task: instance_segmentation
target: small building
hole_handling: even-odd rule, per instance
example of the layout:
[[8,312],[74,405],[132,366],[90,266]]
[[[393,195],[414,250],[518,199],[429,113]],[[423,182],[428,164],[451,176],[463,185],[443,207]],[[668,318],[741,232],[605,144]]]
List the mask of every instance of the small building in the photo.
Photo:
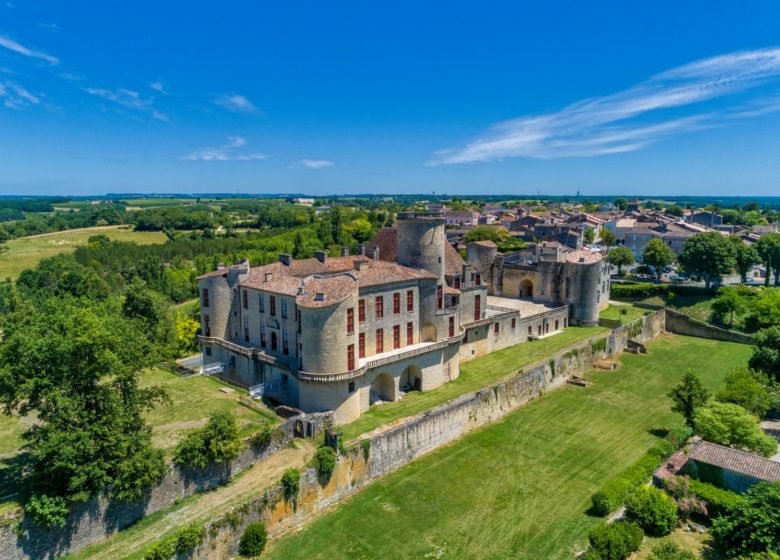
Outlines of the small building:
[[723,216],[709,211],[699,211],[691,214],[688,218],[689,222],[711,228],[723,224]]

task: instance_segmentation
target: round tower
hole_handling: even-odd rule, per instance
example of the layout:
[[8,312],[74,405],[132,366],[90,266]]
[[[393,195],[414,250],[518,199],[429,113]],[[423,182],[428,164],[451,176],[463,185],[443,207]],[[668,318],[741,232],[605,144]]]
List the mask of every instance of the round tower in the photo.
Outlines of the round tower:
[[445,225],[446,221],[440,212],[399,212],[397,226],[397,263],[413,268],[424,269],[436,275],[442,284],[444,282],[445,260],[444,252],[446,240],[445,231]]
[[568,253],[566,257],[567,280],[569,284],[567,301],[571,306],[571,323],[587,326],[597,325],[601,303],[601,281],[603,265],[601,254],[581,249]]

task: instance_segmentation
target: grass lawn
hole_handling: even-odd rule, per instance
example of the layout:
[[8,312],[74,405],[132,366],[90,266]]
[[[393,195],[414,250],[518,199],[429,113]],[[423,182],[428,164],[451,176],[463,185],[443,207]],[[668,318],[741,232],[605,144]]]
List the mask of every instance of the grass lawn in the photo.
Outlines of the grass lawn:
[[345,442],[387,423],[422,412],[467,393],[474,392],[498,382],[506,377],[515,373],[517,369],[542,359],[577,341],[593,336],[606,333],[608,329],[600,327],[569,327],[564,331],[551,337],[522,343],[461,364],[459,377],[434,390],[423,392],[408,392],[401,401],[373,406],[357,420],[341,428]]
[[706,560],[725,560],[725,556],[721,554],[717,549],[710,548],[711,536],[710,532],[702,533],[690,531],[678,528],[669,535],[662,538],[646,537],[639,551],[629,557],[629,560],[646,560],[650,557],[653,547],[662,542],[671,541],[686,550],[692,551],[699,558],[706,558]]
[[469,435],[381,479],[298,532],[273,542],[268,559],[398,559],[413,558],[462,559],[571,559],[576,551],[585,547],[587,531],[602,520],[586,515],[593,491],[643,454],[657,439],[658,431],[681,424],[682,418],[670,412],[667,393],[689,367],[699,372],[708,388],[717,389],[727,371],[746,362],[751,350],[749,346],[671,335],[648,343],[648,355],[622,355],[622,367],[613,373],[597,370],[589,373],[593,383],[588,387],[567,386],[533,401],[499,422]]
[[73,251],[76,247],[87,244],[88,237],[99,234],[104,234],[113,240],[132,241],[141,244],[164,243],[167,238],[162,232],[136,232],[129,229],[119,229],[123,226],[102,226],[98,227],[77,229],[26,237],[8,241],[4,246],[8,250],[0,253],[0,280],[8,278],[16,279],[23,270],[35,267],[39,261],[45,258],[54,256],[61,253]]
[[[651,313],[653,311],[636,307],[630,304],[616,304],[612,304],[598,315],[601,319],[616,320],[620,320],[624,323],[630,322]],[[625,315],[620,312],[625,310]]]

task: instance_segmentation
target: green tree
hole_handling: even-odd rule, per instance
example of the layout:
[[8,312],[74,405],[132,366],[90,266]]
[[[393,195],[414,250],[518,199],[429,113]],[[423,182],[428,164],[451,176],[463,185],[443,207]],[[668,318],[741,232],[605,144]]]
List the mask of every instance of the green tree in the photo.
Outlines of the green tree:
[[628,247],[620,246],[611,249],[608,254],[608,261],[612,264],[618,267],[618,275],[622,275],[623,266],[629,266],[635,263],[635,258],[633,252]]
[[770,391],[763,382],[766,378],[760,380],[760,375],[745,368],[732,371],[726,376],[723,389],[716,395],[716,399],[721,402],[733,403],[742,407],[759,418],[763,418],[769,410],[770,404]]
[[605,523],[598,525],[591,530],[588,536],[591,550],[594,554],[593,558],[599,558],[603,560],[623,560],[639,548],[643,538],[643,531],[637,524],[623,520],[609,524]]
[[653,486],[642,486],[627,497],[626,504],[626,518],[636,523],[647,533],[654,536],[662,536],[668,534],[675,528],[678,519],[677,506],[673,499],[666,493]]
[[666,208],[666,209],[665,213],[672,216],[678,217],[682,217],[684,214],[684,209],[678,205],[674,204]]
[[761,257],[756,249],[753,245],[749,245],[743,242],[742,239],[736,236],[728,237],[733,245],[735,254],[735,270],[740,274],[741,282],[746,283],[748,279],[747,276],[753,266],[761,262]]
[[610,230],[606,228],[602,228],[599,234],[601,241],[608,249],[615,245],[616,241],[616,235]]
[[592,228],[586,228],[584,232],[583,236],[585,243],[590,244],[594,242],[596,235],[596,231]]
[[724,323],[726,318],[728,318],[727,322],[729,327],[733,327],[734,315],[744,312],[747,307],[747,303],[745,297],[736,288],[729,286],[725,286],[719,290],[717,298],[713,301],[712,305],[713,313],[719,322]]
[[257,522],[249,525],[244,531],[240,539],[238,550],[241,555],[245,557],[257,557],[264,551],[267,541],[267,531],[265,525],[261,522]]
[[771,327],[776,325],[780,325],[780,289],[774,288],[763,288],[750,300],[750,312],[745,322],[747,327],[752,331]]
[[0,223],[0,243],[4,243],[8,241],[9,237],[9,235],[7,231],[4,226]]
[[151,433],[143,419],[143,413],[165,398],[160,388],[140,388],[138,370],[155,362],[156,354],[142,331],[142,325],[111,312],[110,308],[81,299],[50,299],[37,309],[27,306],[5,317],[3,339],[0,349],[0,400],[6,413],[35,414],[39,421],[24,433],[29,459],[28,478],[37,501],[31,502],[31,511],[43,505],[85,501],[110,485],[112,497],[125,500],[137,500],[165,471],[162,453],[151,446]]
[[780,285],[780,233],[773,233],[761,236],[757,244],[757,250],[766,268],[766,278],[765,282],[768,287],[771,275],[774,271],[774,285]]
[[317,449],[314,459],[314,465],[320,475],[329,477],[335,468],[336,462],[336,455],[334,449],[331,447],[326,445]]
[[675,253],[659,238],[653,238],[648,242],[643,251],[642,255],[644,264],[655,268],[659,280],[662,273],[662,269],[666,266],[671,265],[675,260]]
[[709,399],[710,395],[709,391],[705,388],[700,379],[693,371],[687,371],[681,381],[676,387],[672,389],[668,395],[673,400],[672,411],[679,413],[683,416],[687,425],[694,428],[694,419],[697,409],[705,405]]
[[759,425],[759,419],[740,406],[732,403],[713,402],[709,406],[698,409],[695,415],[695,428],[697,433],[706,440],[718,444],[751,451],[769,457],[777,451],[777,444],[776,440],[762,431]]
[[745,500],[741,501],[729,514],[714,520],[712,528],[712,533],[718,546],[733,556],[767,552],[780,553],[780,481],[764,482],[756,485],[749,489],[745,495]]
[[670,541],[663,541],[653,547],[652,552],[648,559],[649,560],[696,560],[699,558],[693,552],[683,549],[678,545]]
[[735,252],[734,245],[724,236],[715,232],[705,232],[693,236],[685,242],[679,260],[685,271],[690,275],[702,277],[707,287],[711,285],[712,281],[733,270],[735,266]]
[[509,240],[511,236],[509,231],[504,226],[497,226],[479,225],[470,230],[464,237],[464,242],[469,243],[479,241],[493,241],[498,245]]
[[218,411],[213,413],[204,427],[190,433],[176,448],[175,459],[180,464],[204,468],[210,464],[232,460],[238,457],[243,444],[239,436],[238,427],[234,415],[228,411]]
[[748,364],[751,369],[763,373],[777,382],[780,382],[780,324],[760,331],[755,335],[754,340],[755,344]]
[[628,200],[624,197],[620,197],[616,199],[615,199],[613,203],[615,207],[619,209],[620,210],[626,210],[628,205]]
[[372,224],[368,219],[362,217],[351,221],[344,227],[345,231],[355,239],[359,243],[364,243],[370,240],[373,236],[374,232]]

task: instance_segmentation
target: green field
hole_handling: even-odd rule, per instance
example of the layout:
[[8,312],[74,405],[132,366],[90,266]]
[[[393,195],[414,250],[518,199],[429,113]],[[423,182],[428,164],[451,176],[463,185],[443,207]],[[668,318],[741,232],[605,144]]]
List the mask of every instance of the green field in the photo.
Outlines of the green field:
[[603,483],[641,456],[665,429],[681,424],[681,418],[670,412],[666,394],[688,367],[698,371],[709,388],[716,389],[727,372],[746,361],[752,349],[748,346],[670,335],[648,343],[648,355],[623,355],[621,368],[615,372],[595,371],[588,374],[594,383],[587,388],[568,386],[534,401],[499,422],[472,434],[381,479],[303,529],[272,544],[268,559],[401,559],[412,558],[463,559],[568,559],[585,546],[587,531],[601,519],[587,516],[591,494]]
[[577,341],[608,332],[604,327],[569,327],[564,331],[551,337],[522,343],[461,364],[459,377],[434,390],[423,392],[408,392],[401,401],[373,406],[357,420],[343,427],[343,440],[347,441],[390,422],[425,411],[460,396],[490,386],[515,373],[517,369],[552,355]]
[[7,278],[16,279],[23,270],[35,267],[42,259],[66,252],[74,251],[76,247],[86,244],[89,237],[99,234],[106,235],[113,240],[124,241],[131,241],[141,244],[164,243],[167,237],[161,232],[135,232],[125,226],[100,226],[89,228],[77,229],[26,237],[8,241],[3,246],[7,251],[0,252],[0,281]]
[[[620,320],[624,323],[630,322],[652,312],[652,310],[644,309],[636,307],[630,304],[613,304],[599,314],[600,318],[611,320]],[[621,313],[623,310],[625,313]]]

